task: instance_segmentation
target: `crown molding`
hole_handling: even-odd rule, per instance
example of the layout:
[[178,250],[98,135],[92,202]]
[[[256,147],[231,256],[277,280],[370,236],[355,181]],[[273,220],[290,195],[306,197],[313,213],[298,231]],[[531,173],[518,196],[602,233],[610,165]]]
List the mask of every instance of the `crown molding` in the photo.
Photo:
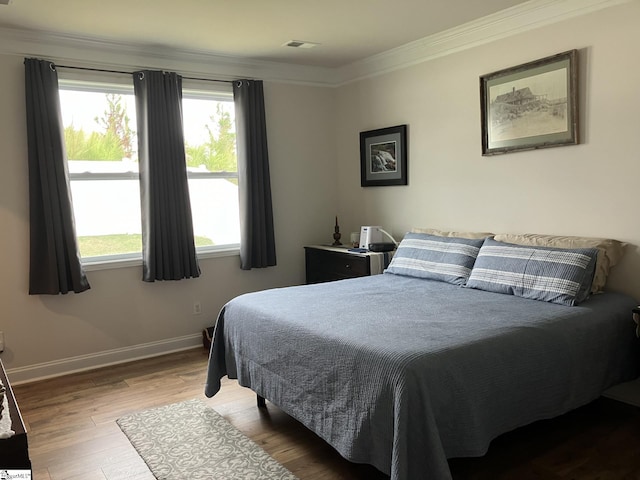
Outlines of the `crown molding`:
[[0,53],[28,57],[33,56],[47,59],[59,64],[67,64],[72,66],[120,70],[127,69],[136,70],[146,68],[173,69],[185,76],[193,76],[223,80],[231,80],[241,78],[258,78],[267,81],[308,84],[318,86],[335,86],[335,70],[324,67],[295,65],[278,62],[254,60],[202,51],[173,49],[165,46],[133,44],[98,38],[78,36],[48,32],[4,28],[0,28]]
[[337,69],[337,84],[342,85],[391,72],[508,37],[521,33],[606,8],[630,2],[635,0],[533,0],[524,3],[450,29],[361,60]]
[[307,66],[247,59],[203,51],[178,50],[163,46],[132,44],[110,40],[47,32],[0,28],[0,54],[43,57],[60,64],[68,64],[72,66],[123,70],[128,69],[135,70],[144,68],[173,69],[184,75],[227,80],[242,78],[258,78],[268,81],[305,84],[315,86],[334,87],[387,73],[548,25],[606,8],[637,0],[531,0],[519,5],[364,59],[342,67],[334,68]]

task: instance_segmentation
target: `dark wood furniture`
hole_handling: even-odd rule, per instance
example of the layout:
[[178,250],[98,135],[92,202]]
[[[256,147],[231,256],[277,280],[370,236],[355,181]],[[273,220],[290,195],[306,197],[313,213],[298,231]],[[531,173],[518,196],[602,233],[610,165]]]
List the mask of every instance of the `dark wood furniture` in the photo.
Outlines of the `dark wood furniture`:
[[15,398],[1,359],[0,360],[0,379],[6,390],[5,395],[8,401],[8,411],[3,411],[3,415],[10,415],[12,422],[12,430],[16,433],[12,437],[5,439],[0,439],[0,469],[27,470],[31,470],[31,464],[28,452],[27,433]]
[[369,255],[362,253],[349,252],[347,247],[342,248],[330,246],[314,245],[305,247],[306,284],[318,283],[356,277],[367,276],[371,274],[370,257]]

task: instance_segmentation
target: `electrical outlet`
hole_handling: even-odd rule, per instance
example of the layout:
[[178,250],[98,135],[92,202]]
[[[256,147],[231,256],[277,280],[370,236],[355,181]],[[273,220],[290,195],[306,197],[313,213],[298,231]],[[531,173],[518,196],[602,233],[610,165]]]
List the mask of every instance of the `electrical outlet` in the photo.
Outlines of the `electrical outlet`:
[[4,332],[0,331],[0,353],[4,351],[4,344],[5,346],[4,339]]
[[201,307],[201,303],[199,302],[194,302],[193,307],[193,313],[194,315],[198,315],[202,313]]

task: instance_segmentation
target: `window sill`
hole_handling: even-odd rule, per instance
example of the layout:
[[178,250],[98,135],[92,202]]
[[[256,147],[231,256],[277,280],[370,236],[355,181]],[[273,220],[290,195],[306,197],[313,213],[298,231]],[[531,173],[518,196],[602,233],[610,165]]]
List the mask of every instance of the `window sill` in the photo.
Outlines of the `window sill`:
[[[130,257],[126,258],[102,260],[96,257],[82,261],[82,266],[85,271],[91,271],[106,270],[142,266],[142,259],[140,255],[139,257]],[[198,260],[223,257],[238,256],[240,252],[239,246],[230,246],[227,248],[223,248],[212,250],[208,250],[197,252],[197,256]]]

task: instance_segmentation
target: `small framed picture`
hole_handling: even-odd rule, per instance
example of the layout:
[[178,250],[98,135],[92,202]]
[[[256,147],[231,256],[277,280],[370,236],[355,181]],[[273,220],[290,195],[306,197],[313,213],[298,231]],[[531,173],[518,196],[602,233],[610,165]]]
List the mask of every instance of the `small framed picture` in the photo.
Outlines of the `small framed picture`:
[[361,172],[361,187],[374,186],[407,185],[407,125],[399,125],[397,126],[361,132],[360,137]]
[[569,51],[485,75],[480,76],[482,155],[493,155],[516,151],[577,144],[578,140],[578,103],[577,50]]

